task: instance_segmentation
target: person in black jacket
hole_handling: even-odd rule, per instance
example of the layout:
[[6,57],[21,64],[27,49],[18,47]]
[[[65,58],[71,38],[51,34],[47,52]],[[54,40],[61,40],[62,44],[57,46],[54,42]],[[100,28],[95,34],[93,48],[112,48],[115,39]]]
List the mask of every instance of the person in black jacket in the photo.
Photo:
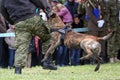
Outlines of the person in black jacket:
[[[0,67],[5,68],[8,66],[8,45],[5,43],[4,38],[5,37],[0,37]],[[7,30],[7,24],[4,18],[0,12],[0,33],[5,33]]]
[[79,6],[78,2],[75,2],[75,0],[67,0],[64,4],[70,12],[73,18],[74,16],[74,14],[78,14],[78,10],[77,12],[78,8],[78,4]]
[[[48,27],[44,23],[44,22],[35,11],[36,11],[36,8],[40,8],[44,10],[46,12],[47,16],[51,18],[55,16],[55,14],[51,11],[51,7],[49,3],[48,4],[47,0],[2,0],[1,3],[1,11],[3,15],[10,24],[15,25],[15,29],[16,39],[15,38],[16,43],[16,47],[15,62],[15,74],[21,74],[22,70],[22,67],[24,67],[26,63],[27,56],[28,50],[28,48],[32,35],[38,35],[41,40],[43,44],[43,46],[49,45],[50,41],[49,43],[51,37],[50,35],[50,31]],[[51,57],[49,57],[49,59],[43,62],[43,68],[46,69],[56,70],[58,68],[52,64],[51,61]],[[44,53],[46,49],[43,49]]]

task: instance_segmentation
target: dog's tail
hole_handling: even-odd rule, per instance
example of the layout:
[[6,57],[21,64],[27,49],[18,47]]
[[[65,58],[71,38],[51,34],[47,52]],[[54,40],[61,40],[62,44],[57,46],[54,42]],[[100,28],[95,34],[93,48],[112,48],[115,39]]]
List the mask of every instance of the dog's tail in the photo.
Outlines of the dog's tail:
[[98,40],[107,40],[111,38],[114,34],[115,31],[112,31],[106,35],[102,37],[98,37]]

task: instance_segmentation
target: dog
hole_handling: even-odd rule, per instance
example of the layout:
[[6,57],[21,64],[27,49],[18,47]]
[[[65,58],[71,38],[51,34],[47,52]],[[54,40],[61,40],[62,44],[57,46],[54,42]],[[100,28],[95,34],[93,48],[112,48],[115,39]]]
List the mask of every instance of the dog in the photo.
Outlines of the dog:
[[[47,59],[50,54],[53,54],[54,50],[56,49],[58,45],[60,45],[62,41],[61,42],[61,37],[64,36],[64,40],[63,41],[64,45],[68,47],[69,48],[82,48],[87,54],[87,55],[80,58],[82,60],[89,59],[91,57],[97,61],[97,65],[94,70],[94,71],[98,71],[100,67],[100,62],[101,64],[102,60],[99,56],[101,51],[101,44],[98,42],[101,40],[108,40],[114,33],[114,31],[113,31],[106,35],[102,37],[98,37],[91,35],[81,33],[75,32],[73,32],[71,28],[68,26],[62,26],[58,28],[56,25],[57,21],[56,23],[53,21],[55,23],[55,27],[53,23],[54,28],[53,29],[52,27],[53,31],[51,34],[52,38],[52,41],[50,46],[45,54],[44,58],[42,59],[42,63],[43,62]],[[61,19],[56,15],[57,16],[56,19],[59,19],[57,20],[61,23],[63,23]]]
[[114,32],[110,32],[110,33],[103,37],[98,37],[86,34],[85,34],[74,32],[72,30],[70,31],[65,34],[64,41],[64,45],[68,47],[69,48],[82,48],[87,54],[87,55],[80,58],[82,60],[89,59],[91,57],[96,60],[98,64],[97,65],[94,71],[98,71],[100,66],[100,64],[102,61],[102,60],[99,56],[101,52],[101,44],[98,42],[101,40],[108,40],[111,36],[112,38],[112,36]]

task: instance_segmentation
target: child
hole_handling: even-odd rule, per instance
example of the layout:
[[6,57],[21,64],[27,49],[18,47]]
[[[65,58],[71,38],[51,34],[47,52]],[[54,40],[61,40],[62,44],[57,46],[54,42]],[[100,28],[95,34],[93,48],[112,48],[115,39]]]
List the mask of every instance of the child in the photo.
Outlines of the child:
[[72,16],[68,9],[63,5],[62,4],[58,4],[56,5],[59,10],[57,13],[61,18],[63,22],[67,25],[71,25],[71,24],[73,21]]
[[72,24],[72,28],[83,28],[84,26],[83,21],[80,19],[78,14],[74,14],[73,19],[74,19]]
[[[70,13],[66,7],[61,4],[57,4],[57,5],[53,7],[53,11],[56,12],[57,15],[61,17],[61,19],[64,23],[65,25],[69,25],[73,22],[72,17]],[[58,52],[56,60],[56,64],[59,66],[65,66],[69,64],[69,55],[67,51],[68,51],[68,48],[62,44],[58,46]],[[60,26],[62,24],[61,22]],[[60,21],[57,23],[58,24]]]
[[[5,41],[8,45],[9,47],[9,61],[8,68],[11,68],[9,69],[13,68],[14,62],[15,48],[15,37],[7,37],[6,36]],[[15,33],[15,26],[13,25],[9,25],[9,30],[8,28],[7,33]]]
[[[80,52],[81,54],[81,49],[76,49],[72,48],[71,50],[70,48],[70,64],[73,66],[79,65],[80,63],[80,54],[81,56]],[[83,28],[83,24],[80,19],[78,14],[76,14],[73,16],[73,20],[74,19],[72,24],[72,28]]]

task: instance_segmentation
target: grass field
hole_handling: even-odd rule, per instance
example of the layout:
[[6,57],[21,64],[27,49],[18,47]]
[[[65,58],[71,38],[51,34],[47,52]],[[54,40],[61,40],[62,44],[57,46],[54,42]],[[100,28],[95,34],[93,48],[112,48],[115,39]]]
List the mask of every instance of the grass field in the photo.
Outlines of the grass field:
[[102,64],[100,70],[97,72],[95,72],[93,71],[95,67],[95,65],[90,65],[70,66],[62,67],[58,67],[58,70],[54,71],[47,70],[41,69],[43,68],[39,66],[31,68],[32,69],[25,68],[22,70],[22,74],[20,75],[15,75],[14,73],[14,69],[1,69],[0,67],[0,80],[120,80],[120,63],[110,63],[106,64]]

